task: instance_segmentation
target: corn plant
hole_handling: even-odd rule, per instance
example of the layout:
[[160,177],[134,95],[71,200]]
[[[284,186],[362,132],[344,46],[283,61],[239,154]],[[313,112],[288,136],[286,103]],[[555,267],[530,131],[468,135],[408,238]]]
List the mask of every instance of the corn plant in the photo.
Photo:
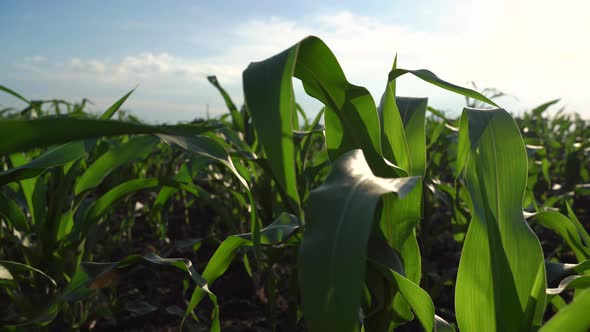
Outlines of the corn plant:
[[[201,288],[204,284],[189,261],[164,259],[153,254],[144,257],[130,256],[119,262],[91,268],[86,263],[80,264],[91,259],[93,246],[100,240],[106,217],[118,202],[133,192],[165,186],[182,189],[198,197],[206,196],[206,192],[189,179],[165,177],[139,178],[128,179],[109,189],[100,197],[89,195],[90,190],[97,188],[108,174],[125,164],[146,158],[155,148],[158,138],[150,136],[137,136],[110,147],[100,155],[91,158],[92,163],[87,165],[84,157],[94,152],[98,137],[127,134],[159,134],[161,138],[211,159],[217,158],[231,168],[241,180],[226,150],[213,139],[200,135],[214,129],[216,125],[200,124],[172,126],[150,126],[134,123],[107,120],[122,106],[129,93],[111,107],[98,120],[68,116],[39,118],[35,120],[7,120],[2,122],[2,153],[12,167],[0,173],[0,182],[7,187],[0,193],[3,237],[12,244],[7,250],[12,257],[18,257],[20,262],[1,260],[5,291],[17,308],[19,320],[8,324],[16,328],[33,324],[45,324],[54,319],[59,312],[72,309],[67,303],[85,297],[94,290],[105,287],[117,274],[111,271],[141,263],[148,263],[173,266],[188,272]],[[50,149],[30,161],[16,152],[53,145]],[[2,89],[26,102],[30,102],[12,90]],[[69,321],[71,328],[83,322]],[[26,215],[19,207],[26,205]]]
[[[410,199],[413,188],[421,183],[415,176],[424,176],[425,158],[424,117],[425,101],[395,98],[395,78],[408,73],[445,89],[497,106],[494,102],[479,93],[444,82],[430,72],[397,69],[395,63],[378,111],[366,89],[348,83],[334,56],[320,40],[312,37],[265,61],[253,64],[243,73],[246,102],[272,171],[293,206],[303,206],[303,233],[299,251],[300,284],[306,323],[311,330],[355,330],[366,326],[370,329],[392,329],[415,315],[425,330],[435,330],[435,322],[448,329],[443,320],[435,316],[432,301],[418,285],[420,278],[420,258],[415,239],[415,227],[421,216],[420,191]],[[540,243],[524,219],[522,203],[527,176],[526,152],[518,128],[508,113],[501,109],[480,110],[466,109],[461,121],[458,148],[457,167],[464,175],[470,198],[472,219],[465,239],[456,288],[457,323],[462,330],[533,330],[540,327],[546,304],[546,272]],[[325,183],[312,192],[306,204],[298,196],[292,134],[292,120],[295,109],[291,81],[291,75],[301,80],[307,93],[326,105],[325,121],[326,148],[333,166]],[[370,310],[373,303],[378,309]]]

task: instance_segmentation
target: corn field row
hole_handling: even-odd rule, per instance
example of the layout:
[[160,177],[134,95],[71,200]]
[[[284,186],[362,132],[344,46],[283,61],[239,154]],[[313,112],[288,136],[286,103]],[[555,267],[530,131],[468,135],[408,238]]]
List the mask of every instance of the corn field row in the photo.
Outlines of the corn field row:
[[[557,101],[550,101],[516,118],[496,103],[492,95],[448,83],[429,71],[398,69],[397,58],[384,81],[384,92],[378,103],[365,88],[349,83],[335,56],[321,39],[309,37],[264,61],[252,63],[243,73],[245,105],[239,109],[213,75],[208,80],[221,93],[229,112],[217,119],[174,125],[148,125],[120,110],[132,90],[99,116],[86,112],[86,100],[75,104],[59,100],[32,101],[3,85],[0,89],[26,103],[26,109],[0,109],[0,324],[5,331],[125,330],[127,324],[141,324],[147,330],[163,325],[176,330],[243,331],[500,331],[586,331],[590,329],[590,223],[590,122],[561,110],[551,116],[546,113]],[[466,98],[467,106],[456,120],[428,105],[428,99],[396,96],[396,78],[409,75]],[[307,94],[325,105],[313,119],[295,102],[292,79],[300,79]]]

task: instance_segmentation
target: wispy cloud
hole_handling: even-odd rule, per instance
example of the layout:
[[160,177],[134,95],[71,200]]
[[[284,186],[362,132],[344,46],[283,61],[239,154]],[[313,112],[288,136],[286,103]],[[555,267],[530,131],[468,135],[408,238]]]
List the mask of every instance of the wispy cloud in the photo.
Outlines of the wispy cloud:
[[[73,57],[63,62],[55,62],[38,55],[23,60],[18,65],[34,74],[39,79],[74,81],[94,81],[97,85],[127,87],[140,83],[142,107],[149,107],[150,101],[161,106],[167,104],[177,110],[183,107],[187,110],[202,109],[209,103],[213,114],[225,111],[222,101],[205,80],[205,76],[216,74],[238,103],[242,101],[241,74],[249,62],[264,59],[281,51],[308,35],[318,35],[329,45],[339,60],[349,80],[356,84],[367,86],[375,97],[379,98],[395,54],[399,54],[401,67],[428,68],[444,78],[459,84],[474,80],[481,86],[495,87],[518,97],[522,104],[511,107],[531,107],[553,98],[562,97],[570,109],[590,115],[590,110],[584,109],[586,102],[584,84],[590,70],[586,60],[590,57],[590,44],[579,39],[590,29],[590,21],[584,18],[590,7],[584,0],[572,0],[569,5],[556,6],[543,0],[533,3],[528,0],[515,3],[507,0],[491,3],[484,1],[461,1],[457,6],[442,12],[436,24],[447,28],[435,31],[402,25],[345,11],[332,14],[314,15],[296,21],[278,17],[245,20],[234,27],[228,35],[222,48],[206,56],[196,57],[183,57],[170,53],[145,52],[126,56],[118,59],[102,58],[88,59]],[[400,91],[404,94],[432,96],[431,105],[459,109],[462,98],[431,88],[414,79],[405,79],[400,82]],[[131,100],[129,107],[140,106]],[[189,99],[191,104],[182,107]]]

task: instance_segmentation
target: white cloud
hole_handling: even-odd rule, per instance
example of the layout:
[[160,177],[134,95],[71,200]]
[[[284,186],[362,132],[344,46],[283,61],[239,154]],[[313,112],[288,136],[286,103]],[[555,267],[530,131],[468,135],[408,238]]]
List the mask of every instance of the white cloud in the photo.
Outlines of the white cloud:
[[[438,31],[430,31],[429,26],[422,29],[345,12],[312,16],[296,21],[276,17],[244,21],[236,26],[227,38],[225,46],[216,54],[200,57],[186,58],[167,53],[145,53],[130,55],[118,60],[72,58],[66,63],[49,66],[43,57],[26,59],[22,67],[42,72],[47,79],[76,80],[91,80],[108,86],[130,87],[139,83],[141,92],[134,99],[144,98],[140,105],[150,109],[148,104],[164,106],[167,102],[171,109],[204,109],[206,104],[210,104],[212,114],[226,111],[222,101],[215,90],[206,82],[205,76],[215,74],[238,103],[242,103],[241,74],[250,61],[258,61],[276,54],[308,35],[316,35],[323,39],[336,55],[351,83],[367,86],[375,98],[379,98],[395,54],[399,53],[399,66],[411,69],[428,68],[444,79],[460,85],[472,80],[482,87],[493,87],[519,97],[520,105],[508,102],[505,106],[530,108],[548,100],[561,97],[569,109],[590,116],[590,109],[584,109],[586,102],[585,80],[589,75],[590,44],[584,35],[590,31],[590,21],[585,17],[590,9],[590,4],[584,0],[573,0],[557,5],[548,1],[473,1],[461,0],[452,7],[436,6],[441,12],[435,25],[443,27]],[[401,78],[400,93],[431,96],[431,105],[459,108],[463,99],[412,79]],[[178,95],[183,103],[190,99],[190,103],[182,107],[175,99]],[[133,99],[128,107],[134,108]]]
[[116,62],[109,60],[104,60],[92,59],[86,60],[75,57],[69,60],[61,69],[66,71],[57,78],[68,79],[72,76],[90,74],[95,79],[103,80],[112,83],[120,83],[127,84],[134,81],[138,82],[158,80],[165,76],[171,79],[186,80],[202,80],[205,76],[217,73],[224,75],[232,79],[237,79],[241,73],[239,69],[229,65],[218,64],[202,59],[186,59],[174,56],[167,53],[154,53],[147,52],[139,54],[127,56]]
[[[429,68],[443,78],[459,84],[474,80],[481,87],[495,87],[520,99],[520,105],[507,100],[505,106],[516,108],[525,107],[530,108],[553,98],[561,98],[569,109],[590,115],[590,110],[586,108],[585,80],[590,74],[590,45],[586,35],[590,30],[590,21],[585,18],[590,9],[590,3],[583,0],[575,0],[557,4],[547,1],[515,1],[504,0],[496,2],[480,1],[463,1],[441,12],[439,25],[448,28],[438,31],[420,30],[346,12],[315,17],[307,26],[279,20],[256,21],[250,22],[241,27],[242,33],[250,36],[248,42],[254,45],[265,45],[265,49],[271,49],[272,40],[278,40],[274,44],[281,44],[285,40],[299,39],[311,32],[321,37],[335,53],[350,81],[368,87],[378,99],[395,52],[399,53],[399,65],[406,68]],[[433,105],[458,105],[462,99],[412,80],[402,79],[400,86],[402,93],[432,96]]]
[[25,61],[30,62],[43,62],[47,60],[47,58],[43,56],[38,55],[34,55],[34,56],[27,57],[26,56]]

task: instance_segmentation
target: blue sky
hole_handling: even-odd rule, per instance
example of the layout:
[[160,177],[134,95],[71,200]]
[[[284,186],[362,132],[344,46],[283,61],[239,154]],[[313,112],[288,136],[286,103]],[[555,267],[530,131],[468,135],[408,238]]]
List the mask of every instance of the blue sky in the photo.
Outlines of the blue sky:
[[[475,81],[479,87],[494,87],[514,96],[500,100],[500,104],[515,114],[554,98],[562,98],[560,105],[590,118],[585,80],[590,73],[590,52],[588,11],[590,7],[585,0],[570,0],[559,3],[544,0],[456,1],[296,1],[24,1],[9,0],[0,2],[0,84],[10,87],[31,99],[60,98],[75,101],[85,97],[93,101],[92,109],[99,112],[135,86],[140,85],[126,106],[133,114],[152,122],[177,122],[205,116],[206,108],[214,116],[225,112],[223,101],[206,79],[206,75],[216,75],[238,104],[242,102],[241,73],[250,62],[270,57],[310,34],[319,36],[333,49],[350,81],[367,87],[379,100],[394,54],[399,53],[399,66],[411,69],[426,68],[457,84]],[[463,106],[463,98],[436,89],[410,78],[401,78],[399,85],[400,95],[429,96],[432,106],[457,114]],[[320,106],[296,88],[296,95],[306,109],[315,112]],[[0,104],[6,106],[23,106],[6,95],[0,95]]]

